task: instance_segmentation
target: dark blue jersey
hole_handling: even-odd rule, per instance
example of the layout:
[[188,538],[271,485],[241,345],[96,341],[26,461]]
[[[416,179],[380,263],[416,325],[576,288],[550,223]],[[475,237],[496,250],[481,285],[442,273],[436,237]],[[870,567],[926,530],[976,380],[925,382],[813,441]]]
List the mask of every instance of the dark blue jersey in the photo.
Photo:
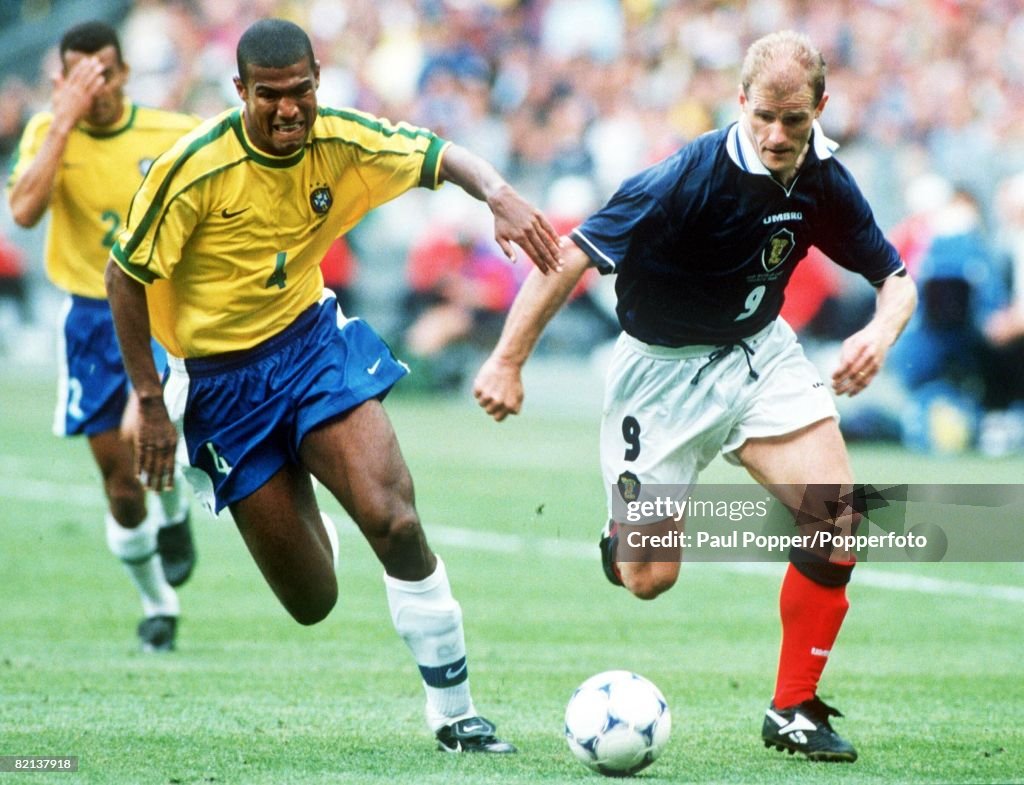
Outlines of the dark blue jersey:
[[833,145],[815,124],[810,149],[796,178],[787,189],[771,176],[738,124],[699,137],[669,158],[626,180],[607,204],[571,233],[572,238],[603,273],[616,272],[617,312],[624,331],[646,343],[669,346],[728,343],[751,336],[779,316],[785,289],[796,265],[813,244],[842,266],[859,273],[876,285],[904,268],[897,251],[884,237],[852,176],[832,155]]

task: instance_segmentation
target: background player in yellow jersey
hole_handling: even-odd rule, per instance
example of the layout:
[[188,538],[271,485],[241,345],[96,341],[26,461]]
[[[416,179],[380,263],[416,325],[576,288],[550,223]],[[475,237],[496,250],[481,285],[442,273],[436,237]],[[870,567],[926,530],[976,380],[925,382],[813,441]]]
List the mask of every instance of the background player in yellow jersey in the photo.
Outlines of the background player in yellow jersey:
[[165,489],[147,515],[146,492],[134,472],[130,430],[136,407],[119,353],[103,280],[108,253],[134,194],[154,158],[200,121],[196,117],[137,106],[124,96],[128,73],[115,29],[94,20],[67,30],[59,46],[63,72],[56,77],[51,110],[35,114],[24,131],[7,189],[12,215],[20,226],[34,226],[49,208],[51,215],[47,238],[46,269],[51,281],[69,294],[62,312],[59,391],[53,430],[64,436],[85,434],[102,477],[109,508],[106,518],[107,541],[113,553],[123,561],[141,596],[145,616],[137,631],[144,650],[162,651],[173,649],[180,604],[173,587],[185,582],[194,564],[187,500],[179,489]]
[[[171,483],[176,444],[187,450],[192,485],[218,510],[228,507],[249,550],[278,599],[300,624],[323,620],[337,602],[337,535],[318,508],[311,477],[318,479],[349,512],[381,562],[392,621],[415,657],[427,695],[426,716],[442,750],[505,753],[515,748],[495,736],[495,726],[478,715],[470,693],[461,610],[451,591],[443,562],[430,549],[414,506],[412,481],[380,399],[406,371],[368,324],[345,316],[324,288],[319,263],[330,244],[374,207],[414,187],[436,188],[448,180],[491,207],[497,240],[511,258],[518,243],[543,270],[559,267],[555,232],[541,214],[518,195],[487,162],[423,129],[384,121],[359,112],[318,107],[319,68],[307,34],[290,22],[264,19],[249,28],[238,43],[236,89],[243,104],[202,124],[157,161],[137,194],[107,270],[107,287],[126,364],[141,401],[138,453],[141,477],[156,491]],[[163,388],[148,348],[150,328],[169,353],[170,376]]]

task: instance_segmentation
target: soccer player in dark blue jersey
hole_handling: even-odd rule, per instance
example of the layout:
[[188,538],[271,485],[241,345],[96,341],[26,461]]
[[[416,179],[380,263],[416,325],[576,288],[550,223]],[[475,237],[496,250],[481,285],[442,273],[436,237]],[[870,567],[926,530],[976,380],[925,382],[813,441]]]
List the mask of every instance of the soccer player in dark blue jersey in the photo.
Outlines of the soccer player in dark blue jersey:
[[[621,513],[623,500],[643,498],[643,487],[671,488],[682,499],[717,453],[740,465],[795,513],[798,525],[812,521],[850,532],[858,516],[850,505],[836,502],[854,482],[832,395],[802,351],[791,328],[779,316],[787,281],[811,244],[818,247],[839,264],[864,276],[876,290],[876,311],[869,323],[844,341],[831,381],[834,394],[855,396],[871,382],[916,306],[916,291],[895,249],[886,241],[852,176],[833,156],[836,147],[817,123],[827,102],[824,58],[804,35],[780,31],[756,41],[748,51],[742,67],[739,122],[702,136],[664,161],[626,180],[607,204],[562,240],[563,271],[557,275],[531,274],[516,298],[497,346],[477,375],[474,392],[481,406],[498,421],[519,412],[523,399],[521,369],[544,329],[588,266],[616,275],[617,313],[622,329],[608,373],[601,433],[601,460],[610,518],[601,542],[602,559],[608,579],[649,600],[675,585],[682,548],[628,549]],[[833,730],[829,719],[839,713],[817,698],[817,685],[848,608],[845,588],[855,562],[850,552],[793,549],[781,591],[782,645],[775,692],[762,724],[765,745],[801,753],[814,760],[855,761],[856,749]],[[645,532],[673,530],[678,521],[661,513],[644,528]]]

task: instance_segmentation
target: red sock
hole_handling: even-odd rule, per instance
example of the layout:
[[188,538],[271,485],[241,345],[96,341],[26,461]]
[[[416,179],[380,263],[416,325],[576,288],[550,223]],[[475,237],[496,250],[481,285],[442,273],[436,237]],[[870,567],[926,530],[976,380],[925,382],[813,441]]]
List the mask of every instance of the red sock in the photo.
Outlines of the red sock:
[[849,606],[844,586],[830,587],[812,581],[790,564],[783,580],[780,595],[780,611],[783,633],[775,693],[773,703],[778,710],[788,708],[814,697],[822,673]]

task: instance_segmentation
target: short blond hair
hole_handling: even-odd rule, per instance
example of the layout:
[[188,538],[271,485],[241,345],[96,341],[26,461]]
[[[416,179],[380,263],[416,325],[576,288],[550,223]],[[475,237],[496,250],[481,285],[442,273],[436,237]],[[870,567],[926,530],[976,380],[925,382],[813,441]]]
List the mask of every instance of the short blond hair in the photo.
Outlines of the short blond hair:
[[790,30],[768,34],[757,40],[748,48],[741,68],[741,84],[744,94],[748,94],[751,84],[764,73],[780,65],[795,65],[800,67],[807,73],[807,83],[812,89],[815,106],[821,101],[825,91],[826,63],[819,49],[813,45],[809,36]]

